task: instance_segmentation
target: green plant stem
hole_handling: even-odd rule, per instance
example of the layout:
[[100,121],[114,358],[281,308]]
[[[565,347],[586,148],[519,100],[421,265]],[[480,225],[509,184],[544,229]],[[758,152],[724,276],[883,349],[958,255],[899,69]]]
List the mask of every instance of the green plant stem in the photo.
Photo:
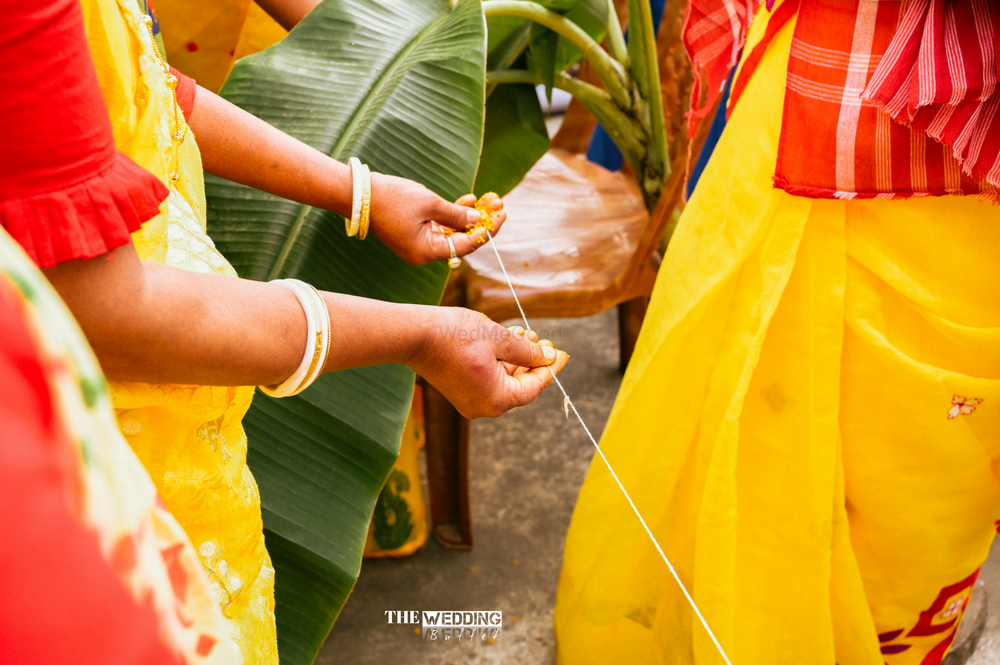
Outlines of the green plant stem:
[[488,71],[486,75],[488,84],[493,85],[498,85],[506,83],[524,83],[533,85],[537,85],[541,83],[541,79],[534,71],[505,69],[501,70]]
[[494,16],[512,16],[527,19],[538,23],[552,30],[572,43],[592,66],[617,104],[623,108],[631,108],[631,99],[625,84],[626,74],[621,63],[609,56],[594,39],[572,21],[534,2],[526,0],[488,0],[482,4],[484,15],[488,18]]
[[[531,23],[525,23],[517,36],[507,44],[507,48],[502,51],[497,50],[501,57],[496,61],[495,66],[496,70],[506,69],[512,65],[524,51],[531,40]],[[486,99],[489,99],[498,84],[486,82]],[[487,68],[491,64],[487,62]]]
[[[644,191],[651,193],[655,190],[657,198],[662,186],[663,181],[669,174],[669,156],[665,125],[656,42],[650,7],[647,0],[628,0],[629,21],[631,32],[628,46],[630,55],[631,71],[638,90],[648,107],[650,137],[650,155],[647,161],[653,172],[644,172],[642,177],[650,182],[641,182]],[[650,205],[650,210],[655,203],[654,199]]]
[[[530,29],[531,23],[526,23],[518,36],[508,44],[506,49],[502,53],[499,59],[495,64],[496,70],[505,70],[512,66],[517,59],[521,54],[527,48],[530,41]],[[488,83],[486,89],[486,99],[488,99],[495,89],[497,84]]]
[[607,30],[608,28],[607,38],[609,50],[612,56],[624,66],[628,71],[629,65],[629,57],[628,48],[625,42],[621,25],[618,19],[616,8],[613,0],[607,0],[608,8]]
[[[564,90],[580,101],[605,129],[622,151],[623,155],[635,174],[642,173],[642,161],[647,151],[644,138],[646,133],[638,122],[620,109],[606,91],[587,83],[559,73],[555,78],[555,87]],[[532,70],[507,70],[487,71],[487,80],[490,85],[497,85],[505,83],[522,83],[536,85],[541,84],[541,78]]]
[[634,173],[643,173],[642,164],[648,150],[645,144],[646,133],[639,122],[631,116],[623,112],[612,100],[606,92],[597,87],[571,77],[560,75],[556,77],[555,86],[569,93],[579,100],[605,129],[618,146]]

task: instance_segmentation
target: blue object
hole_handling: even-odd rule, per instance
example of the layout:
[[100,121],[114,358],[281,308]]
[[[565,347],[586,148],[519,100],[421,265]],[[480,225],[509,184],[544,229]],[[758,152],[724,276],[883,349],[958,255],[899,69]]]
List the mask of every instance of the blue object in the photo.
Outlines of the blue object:
[[719,105],[715,115],[708,135],[696,162],[688,179],[686,196],[690,198],[700,177],[716,146],[726,125],[726,116],[727,106],[736,69],[735,66],[730,73],[723,91]]
[[599,123],[595,128],[586,154],[587,159],[611,171],[620,171],[623,165],[623,155],[611,138]]
[[[623,155],[603,127],[599,123],[595,128],[586,154],[587,159],[612,171],[617,171],[621,169],[623,164]],[[664,10],[665,0],[649,0],[651,9],[654,35],[658,33]],[[629,33],[626,31],[626,41]]]

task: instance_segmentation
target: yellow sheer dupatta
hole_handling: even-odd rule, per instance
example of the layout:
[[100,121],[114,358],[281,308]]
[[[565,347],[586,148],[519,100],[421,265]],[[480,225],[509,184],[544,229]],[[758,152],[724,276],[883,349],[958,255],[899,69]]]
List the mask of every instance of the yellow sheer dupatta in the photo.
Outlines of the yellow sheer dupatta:
[[[791,196],[772,187],[787,61],[793,24],[776,36],[733,114],[671,241],[637,346],[601,442],[608,457],[734,663],[780,665],[914,665],[939,662],[953,638],[1000,511],[1000,316],[1000,210],[969,197],[858,201],[813,200]],[[599,459],[584,482],[568,534],[555,614],[559,664],[719,664],[723,662]]]

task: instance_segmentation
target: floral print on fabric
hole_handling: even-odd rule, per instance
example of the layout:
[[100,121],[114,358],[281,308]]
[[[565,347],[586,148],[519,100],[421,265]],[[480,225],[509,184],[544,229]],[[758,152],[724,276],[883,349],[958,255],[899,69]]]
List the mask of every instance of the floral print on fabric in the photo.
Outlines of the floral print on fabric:
[[75,448],[67,455],[76,462],[65,483],[71,507],[85,527],[96,533],[100,549],[112,570],[138,604],[151,603],[158,617],[162,641],[185,663],[192,665],[224,665],[239,662],[239,652],[228,636],[228,627],[216,606],[197,555],[181,527],[165,507],[147,473],[118,430],[104,378],[94,356],[68,310],[16,243],[0,228],[0,279],[8,282],[23,297],[58,409],[57,415]]

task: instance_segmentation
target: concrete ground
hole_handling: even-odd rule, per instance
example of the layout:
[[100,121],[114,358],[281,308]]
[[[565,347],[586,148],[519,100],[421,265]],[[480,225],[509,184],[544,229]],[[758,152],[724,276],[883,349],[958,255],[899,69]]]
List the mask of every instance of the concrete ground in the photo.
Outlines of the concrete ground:
[[[318,658],[317,665],[406,663],[425,665],[507,663],[522,665],[554,663],[552,616],[565,535],[577,495],[595,450],[578,423],[563,416],[562,396],[553,385],[534,403],[494,420],[479,419],[472,424],[470,463],[475,549],[470,552],[447,551],[432,540],[409,558],[366,560],[355,589]],[[602,431],[621,379],[618,369],[617,317],[614,309],[592,318],[533,320],[533,328],[573,356],[559,377],[593,432]],[[503,610],[503,635],[492,644],[430,642],[413,633],[412,626],[386,625],[385,610]]]
[[[366,560],[356,587],[317,660],[317,665],[433,665],[472,664],[551,665],[554,661],[552,615],[564,541],[575,499],[595,450],[576,421],[564,418],[561,396],[553,386],[534,403],[495,420],[477,420],[472,425],[471,476],[475,549],[471,553],[445,550],[431,538],[421,551],[407,558]],[[590,318],[534,321],[535,328],[573,356],[560,378],[595,435],[603,429],[620,382],[616,314],[613,310]],[[409,625],[386,625],[385,610],[503,610],[503,635],[493,643],[424,641]],[[987,627],[967,665],[994,665],[1000,662],[1000,545],[996,545],[980,577],[988,594]]]
[[1000,537],[994,543],[989,558],[982,568],[977,586],[974,593],[981,593],[986,592],[987,610],[987,616],[985,628],[970,658],[966,661],[966,665],[997,665],[1000,661]]

